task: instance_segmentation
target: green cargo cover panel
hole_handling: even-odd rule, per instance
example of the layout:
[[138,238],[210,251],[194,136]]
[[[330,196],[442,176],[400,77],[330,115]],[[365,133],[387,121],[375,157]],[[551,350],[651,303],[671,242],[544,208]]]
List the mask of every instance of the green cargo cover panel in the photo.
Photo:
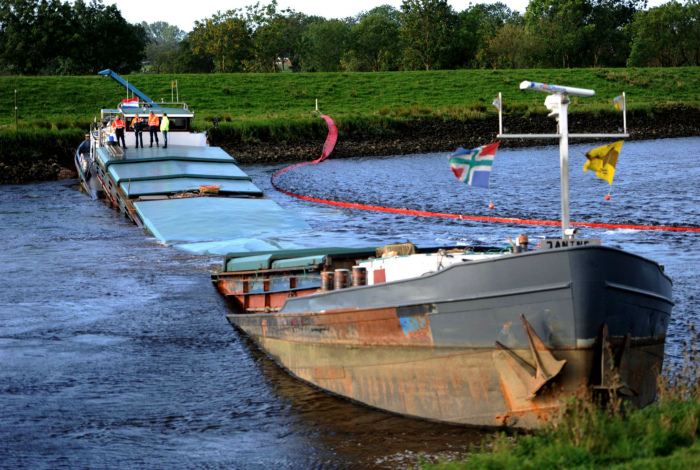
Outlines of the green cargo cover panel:
[[[306,257],[286,259],[277,260],[272,263],[272,268],[276,269],[298,267],[314,266],[320,264],[325,264],[326,260],[326,255],[315,255]],[[239,258],[228,263],[229,266],[236,261],[242,259],[248,259],[246,258]],[[226,270],[231,271],[231,268]]]
[[174,161],[144,162],[124,163],[109,166],[108,170],[115,182],[149,180],[184,177],[214,178],[240,180],[250,180],[250,177],[233,163],[197,162],[172,160]]
[[227,272],[249,271],[265,269],[269,269],[270,265],[270,260],[273,254],[268,254],[266,255],[260,255],[235,259],[229,262],[227,266]]
[[134,203],[137,212],[146,227],[160,240],[167,243],[186,243],[270,236],[276,236],[287,231],[302,230],[311,228],[302,219],[292,212],[284,210],[273,201],[268,199],[254,199],[202,197],[146,201],[139,201]]
[[140,196],[164,194],[170,194],[188,191],[198,191],[200,185],[216,185],[220,186],[219,193],[233,195],[238,194],[242,195],[259,196],[263,195],[262,191],[249,181],[241,180],[231,180],[208,178],[173,178],[144,181],[124,181],[119,185],[129,198],[135,198]]
[[136,161],[151,161],[174,160],[198,161],[207,162],[228,162],[235,163],[235,159],[229,155],[222,149],[218,147],[210,147],[174,145],[166,149],[160,147],[135,149],[131,147],[124,151],[125,155],[123,158],[113,158],[105,146],[97,149],[97,155],[99,162],[104,168],[114,164],[130,163]]
[[[364,258],[375,255],[376,247],[355,248],[335,247],[301,248],[293,248],[289,249],[281,247],[273,252],[273,261],[281,259],[298,258],[302,257],[336,255],[351,256],[355,256],[359,258]],[[270,253],[270,250],[259,251],[249,250],[248,251],[234,252],[229,251],[225,256],[225,264],[231,259],[242,257],[246,257]]]
[[233,251],[240,252],[244,251],[253,252],[270,252],[281,249],[292,249],[299,248],[299,245],[289,241],[276,239],[241,238],[231,240],[215,241],[207,242],[174,244],[175,248],[193,253],[200,254],[223,255]]

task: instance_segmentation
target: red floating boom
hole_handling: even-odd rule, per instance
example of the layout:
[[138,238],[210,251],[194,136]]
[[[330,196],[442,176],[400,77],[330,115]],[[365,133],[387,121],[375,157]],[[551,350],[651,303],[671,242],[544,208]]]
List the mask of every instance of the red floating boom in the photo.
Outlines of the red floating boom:
[[282,191],[274,184],[274,178],[280,174],[298,167],[306,165],[310,165],[319,163],[325,160],[330,155],[334,148],[337,141],[338,132],[337,131],[337,127],[333,120],[328,116],[322,115],[321,117],[325,120],[328,126],[328,134],[323,147],[322,155],[317,159],[310,162],[305,162],[296,164],[283,168],[272,175],[271,180],[273,187],[279,191]]
[[[337,127],[329,116],[322,116],[327,122],[329,130],[321,157],[313,161],[300,163],[283,168],[272,175],[271,184],[276,190],[290,196],[313,202],[329,205],[353,209],[392,213],[423,217],[436,217],[475,221],[528,225],[560,226],[562,221],[541,220],[463,215],[457,214],[433,212],[360,204],[316,198],[293,193],[280,188],[275,184],[274,180],[278,175],[300,166],[316,164],[325,160],[331,153],[337,140]],[[613,224],[582,222],[571,222],[571,225],[598,228],[671,231],[686,232],[700,232],[700,227],[684,227],[639,225],[629,224]]]

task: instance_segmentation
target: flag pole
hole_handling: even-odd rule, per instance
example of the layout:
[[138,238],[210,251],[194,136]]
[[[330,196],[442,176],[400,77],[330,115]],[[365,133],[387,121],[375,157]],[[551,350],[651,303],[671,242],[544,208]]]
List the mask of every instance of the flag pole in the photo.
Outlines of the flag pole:
[[568,106],[570,102],[567,93],[556,93],[560,101],[559,112],[560,155],[560,171],[561,189],[562,239],[573,238],[568,231],[570,223],[570,206],[569,199],[570,194],[569,187],[569,167],[568,142],[569,138],[568,131]]
[[498,107],[499,113],[499,134],[503,134],[502,123],[502,110],[503,106],[502,101],[502,94],[503,93],[499,92],[498,97],[499,109]]
[[626,95],[624,91],[623,91],[622,95],[623,99],[623,133],[627,134],[627,130],[626,111]]

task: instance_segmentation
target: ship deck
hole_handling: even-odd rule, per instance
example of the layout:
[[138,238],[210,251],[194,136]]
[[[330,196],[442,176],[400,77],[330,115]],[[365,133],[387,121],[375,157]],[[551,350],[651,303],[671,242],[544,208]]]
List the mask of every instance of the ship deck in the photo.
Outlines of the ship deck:
[[[200,145],[179,145],[170,143],[167,148],[155,147],[121,149],[107,146],[97,148],[96,161],[103,179],[111,189],[111,195],[130,217],[145,227],[160,241],[170,244],[196,244],[209,243],[207,251],[216,250],[216,243],[230,244],[235,241],[274,237],[283,232],[309,229],[308,225],[294,213],[285,210],[271,200],[263,198],[263,193],[237,165],[236,160],[220,148]],[[200,188],[216,186],[215,194],[204,194]]]

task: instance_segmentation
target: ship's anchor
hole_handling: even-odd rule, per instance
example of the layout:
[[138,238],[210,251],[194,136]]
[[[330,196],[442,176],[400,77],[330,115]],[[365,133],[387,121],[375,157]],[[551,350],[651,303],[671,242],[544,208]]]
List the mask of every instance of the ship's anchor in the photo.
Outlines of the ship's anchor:
[[630,370],[630,358],[631,334],[627,332],[619,359],[618,365],[615,364],[615,359],[609,339],[608,327],[606,323],[603,327],[601,335],[601,369],[600,384],[595,386],[594,389],[613,391],[620,395],[628,397],[638,396],[638,392],[633,389],[629,386]]
[[534,330],[522,314],[521,315],[522,323],[529,342],[532,355],[534,362],[534,366],[530,364],[515,354],[513,351],[496,340],[495,344],[497,348],[506,352],[512,360],[509,363],[519,378],[524,384],[529,395],[527,399],[533,399],[545,385],[560,374],[567,361],[565,360],[557,360],[553,355],[551,351],[538,336]]

